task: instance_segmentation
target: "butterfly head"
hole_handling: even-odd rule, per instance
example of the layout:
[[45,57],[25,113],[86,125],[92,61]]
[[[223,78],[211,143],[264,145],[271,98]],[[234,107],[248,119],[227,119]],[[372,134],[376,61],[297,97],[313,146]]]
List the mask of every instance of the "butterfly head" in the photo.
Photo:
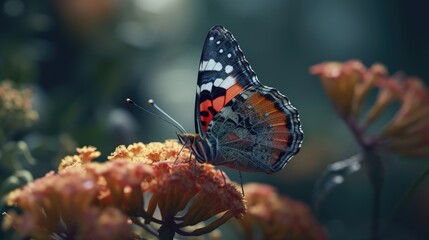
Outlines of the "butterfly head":
[[190,148],[190,146],[194,144],[200,139],[201,139],[199,134],[183,133],[177,133],[177,136],[181,144],[183,144],[185,147]]
[[210,162],[210,160],[215,158],[215,148],[211,146],[211,144],[201,137],[199,134],[181,133],[182,134],[177,134],[179,140],[181,144],[182,144],[187,148],[191,150],[197,160],[198,161],[202,163]]

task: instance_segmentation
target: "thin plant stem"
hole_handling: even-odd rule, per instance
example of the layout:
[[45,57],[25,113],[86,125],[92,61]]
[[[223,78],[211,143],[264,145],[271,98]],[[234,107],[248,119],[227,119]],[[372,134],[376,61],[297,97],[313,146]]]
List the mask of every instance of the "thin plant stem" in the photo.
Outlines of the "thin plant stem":
[[398,204],[393,213],[393,214],[385,231],[391,228],[393,224],[393,223],[403,212],[410,198],[414,193],[420,185],[425,178],[429,175],[429,167],[428,167],[422,171],[420,175],[416,178],[414,180],[407,189],[402,196]]
[[365,153],[364,162],[367,168],[367,174],[373,190],[373,200],[372,215],[370,231],[370,239],[375,240],[379,239],[380,219],[381,192],[383,184],[384,177],[384,173],[382,164],[381,160],[374,150],[374,142],[369,139],[365,139],[364,128],[358,125],[356,121],[353,118],[343,117],[344,120],[352,132]]
[[417,188],[429,173],[429,167],[428,167],[424,170],[423,170],[421,174],[417,177],[406,191],[402,197],[400,201],[400,203],[396,211],[395,210],[396,214],[401,214],[404,209],[408,201],[411,196],[415,191]]
[[159,236],[159,234],[153,229],[149,226],[145,224],[142,223],[139,218],[135,217],[131,217],[132,222],[137,225],[139,226],[145,230],[150,234],[158,238]]
[[380,219],[380,196],[381,191],[378,189],[374,188],[373,195],[373,208],[372,212],[371,229],[371,240],[375,240],[379,239]]
[[384,180],[384,173],[383,166],[381,160],[377,154],[372,151],[367,150],[365,154],[364,163],[366,167],[368,176],[373,192],[373,199],[372,214],[370,230],[370,239],[375,240],[379,239],[380,219],[381,192]]

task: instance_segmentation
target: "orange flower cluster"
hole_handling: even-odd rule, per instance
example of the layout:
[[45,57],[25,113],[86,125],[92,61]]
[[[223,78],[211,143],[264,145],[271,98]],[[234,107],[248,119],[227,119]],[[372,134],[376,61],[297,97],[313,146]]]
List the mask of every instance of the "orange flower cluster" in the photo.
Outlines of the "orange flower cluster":
[[11,81],[5,80],[0,82],[0,130],[4,131],[5,133],[14,131],[24,127],[27,127],[34,123],[38,118],[38,113],[33,109],[31,99],[32,94],[30,89],[16,89],[13,85]]
[[301,202],[293,200],[284,196],[279,196],[273,187],[266,185],[253,183],[244,185],[246,195],[245,199],[247,200],[248,212],[243,219],[239,220],[247,239],[305,239],[320,240],[327,239],[327,235],[325,231],[316,221],[312,215],[308,206]]
[[[429,92],[420,79],[399,74],[389,76],[386,68],[380,64],[375,64],[368,69],[360,62],[356,60],[351,60],[344,63],[336,62],[325,62],[309,68],[311,73],[320,77],[322,83],[327,93],[340,116],[344,118],[355,134],[363,147],[387,149],[400,155],[415,157],[429,156]],[[385,112],[387,107],[395,101],[401,104],[395,115],[384,127],[380,132],[372,136],[366,134],[369,126]],[[378,90],[376,100],[363,116],[363,120],[359,123],[359,117],[361,117],[362,105],[368,94],[373,89]]]
[[[92,159],[100,154],[93,146],[78,149],[79,155],[64,158],[57,175],[52,173],[23,188],[12,193],[8,198],[8,204],[23,208],[24,215],[8,214],[8,226],[14,226],[22,236],[29,236],[35,239],[47,239],[55,235],[66,236],[73,239],[77,236],[87,236],[92,233],[91,238],[75,238],[79,239],[122,239],[133,236],[127,220],[149,231],[156,227],[160,238],[172,238],[176,234],[195,236],[208,233],[233,217],[240,218],[245,214],[246,209],[242,195],[233,184],[226,182],[221,172],[206,164],[197,164],[191,159],[188,151],[184,150],[180,153],[181,146],[175,141],[166,141],[165,143],[133,144],[127,147],[119,146],[109,157],[110,161],[103,163],[91,163]],[[102,235],[104,226],[109,227],[107,236]],[[118,215],[109,221],[106,215]],[[88,229],[88,222],[93,220],[96,222]],[[207,220],[212,221],[205,225],[199,226]]]
[[10,212],[6,215],[5,220],[4,227],[8,228],[13,227],[17,230],[21,237],[30,237],[33,239],[122,239],[130,234],[131,226],[127,221],[127,217],[119,210],[111,207],[101,208],[94,205],[97,195],[100,190],[96,177],[81,171],[69,171],[56,175],[52,172],[19,190],[16,190],[9,194],[7,201],[8,205],[16,206],[23,210],[23,214],[19,215],[14,212]]

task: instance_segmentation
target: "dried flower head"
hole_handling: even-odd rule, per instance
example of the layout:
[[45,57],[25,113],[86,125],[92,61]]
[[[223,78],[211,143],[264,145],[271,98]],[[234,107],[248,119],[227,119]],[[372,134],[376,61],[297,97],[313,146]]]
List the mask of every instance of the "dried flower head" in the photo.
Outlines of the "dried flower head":
[[279,196],[273,187],[262,184],[251,183],[244,186],[246,194],[246,198],[248,209],[248,213],[239,222],[247,239],[327,239],[327,235],[325,231],[316,221],[312,215],[308,206],[301,202],[293,200],[284,196]]
[[[6,222],[4,227],[14,227],[22,237],[30,237],[33,239],[85,239],[89,236],[94,239],[122,239],[130,235],[131,226],[127,223],[127,219],[121,212],[114,209],[106,208],[100,208],[94,205],[99,189],[97,182],[95,177],[82,171],[68,170],[56,175],[52,172],[19,190],[10,193],[7,199],[8,205],[15,206],[23,210],[23,214],[19,215],[13,212],[6,215]],[[106,235],[106,228],[110,229],[108,237]],[[114,216],[114,218],[108,218],[108,216]]]
[[[147,144],[137,143],[127,146],[120,146],[108,158],[113,162],[124,160],[138,164],[145,164],[153,169],[154,177],[149,181],[142,181],[141,191],[147,193],[148,203],[147,209],[140,215],[145,221],[161,225],[159,229],[160,235],[178,233],[182,235],[199,235],[207,233],[218,227],[232,217],[241,218],[246,210],[242,195],[233,184],[226,182],[221,172],[215,169],[210,165],[196,163],[190,159],[189,150],[185,149],[181,152],[182,146],[174,140],[170,140],[163,143],[151,143]],[[193,226],[214,217],[220,213],[224,214],[206,226],[189,231],[188,227]],[[156,218],[158,213],[161,218]]]
[[29,126],[35,122],[38,118],[38,114],[32,107],[31,96],[32,94],[30,89],[22,89],[22,90],[14,88],[12,81],[5,80],[0,82],[0,130],[7,134],[13,133],[15,131]]
[[144,202],[144,198],[147,192],[142,186],[154,179],[154,172],[151,166],[125,160],[116,160],[103,163],[95,163],[87,164],[84,169],[98,177],[98,184],[100,187],[100,191],[98,197],[98,204],[102,206],[112,206],[120,209],[128,215],[134,217],[145,216]]
[[401,84],[401,91],[397,91],[401,105],[395,116],[393,118],[381,132],[380,145],[384,146],[392,151],[404,156],[418,157],[419,156],[429,156],[429,90],[424,85],[420,79],[414,78],[406,78]]
[[365,68],[359,61],[351,60],[345,63],[333,62],[328,62],[313,66],[310,70],[311,73],[319,76],[326,92],[327,92],[337,110],[341,116],[347,117],[352,114],[353,101],[355,90],[361,79]]
[[[160,212],[162,225],[182,235],[199,235],[207,233],[220,226],[232,217],[240,218],[245,214],[246,210],[241,192],[237,190],[236,186],[230,183],[225,183],[221,173],[210,165],[198,165],[196,172],[192,163],[187,163],[175,164],[171,162],[160,162],[153,165],[157,180],[151,182],[147,185],[147,189],[153,194],[149,202],[148,211],[150,215],[154,214],[155,209],[157,206]],[[184,230],[185,227],[192,226],[216,216],[218,214],[222,214],[222,216],[213,221],[207,226],[188,232]]]
[[[384,149],[405,156],[429,156],[429,92],[421,80],[400,74],[389,76],[386,68],[380,64],[375,64],[367,70],[359,61],[353,60],[344,63],[332,62],[321,63],[310,68],[311,73],[320,77],[322,84],[334,105],[356,136],[360,144],[366,149]],[[375,134],[371,134],[367,132],[368,127],[380,117],[387,107],[394,102],[398,102],[400,106],[395,116],[382,130]],[[376,100],[363,116],[361,123],[359,118],[362,104],[371,90],[378,90]]]
[[[123,236],[130,236],[128,225],[124,225],[122,219],[129,220],[146,229],[156,227],[161,238],[166,237],[172,238],[176,234],[195,236],[205,234],[217,228],[232,217],[240,218],[245,214],[246,209],[242,195],[232,183],[227,182],[223,174],[209,165],[196,163],[190,157],[188,149],[180,152],[181,146],[175,141],[166,141],[165,143],[133,144],[127,147],[119,146],[109,157],[110,161],[99,163],[90,161],[101,154],[93,147],[78,148],[79,155],[65,157],[61,162],[58,175],[51,173],[24,188],[10,194],[8,204],[23,208],[24,215],[9,213],[9,226],[13,226],[24,236],[29,236],[40,239],[59,234],[66,236],[99,236],[90,238],[106,239],[96,231],[108,226],[114,237],[114,232]],[[80,219],[90,219],[98,223],[84,223],[92,228],[80,228],[83,223]],[[106,223],[106,216],[119,215],[114,220]],[[23,219],[31,219],[31,227],[24,225],[30,221]]]

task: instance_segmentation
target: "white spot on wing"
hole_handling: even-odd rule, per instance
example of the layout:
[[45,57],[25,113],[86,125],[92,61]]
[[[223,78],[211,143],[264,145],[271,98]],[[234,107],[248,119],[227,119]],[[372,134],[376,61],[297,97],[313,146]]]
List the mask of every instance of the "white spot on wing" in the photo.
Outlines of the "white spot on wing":
[[212,59],[208,60],[210,61],[203,61],[201,65],[199,70],[202,71],[221,71],[222,69],[222,64],[219,62],[217,62]]
[[228,55],[227,53],[227,57],[230,58],[232,58],[230,57],[232,56],[230,52]]
[[221,87],[222,88],[227,89],[236,84],[236,79],[234,77],[230,76],[229,75],[226,79],[218,78],[213,82],[213,86],[217,87]]
[[220,41],[217,41],[216,44],[220,44]]
[[228,89],[229,88],[235,84],[236,84],[236,79],[234,77],[230,76],[227,77],[227,78],[223,80],[224,81],[220,84],[220,88],[221,87],[225,89]]
[[219,87],[220,85],[224,80],[225,79],[217,78],[214,82],[214,86]]
[[217,71],[221,71],[222,69],[222,64],[219,62],[217,62],[213,68],[213,70]]
[[197,89],[196,90],[198,95],[199,95],[201,91],[199,86],[197,84]]
[[231,65],[227,65],[226,67],[225,65],[225,71],[228,75],[231,71],[232,73],[233,67]]
[[223,53],[223,51],[225,50],[221,49],[220,48],[219,53]]
[[202,70],[208,70],[206,69],[210,70],[213,69],[216,64],[216,62],[212,59],[210,59],[207,63],[205,68]]
[[200,71],[204,71],[206,68],[208,62],[206,61],[202,61],[200,64],[200,68],[199,69]]
[[210,37],[209,39],[210,41],[214,40],[214,37]]
[[207,90],[210,92],[211,92],[213,84],[212,82],[209,82],[201,85],[201,89],[200,92],[204,92],[202,91]]

